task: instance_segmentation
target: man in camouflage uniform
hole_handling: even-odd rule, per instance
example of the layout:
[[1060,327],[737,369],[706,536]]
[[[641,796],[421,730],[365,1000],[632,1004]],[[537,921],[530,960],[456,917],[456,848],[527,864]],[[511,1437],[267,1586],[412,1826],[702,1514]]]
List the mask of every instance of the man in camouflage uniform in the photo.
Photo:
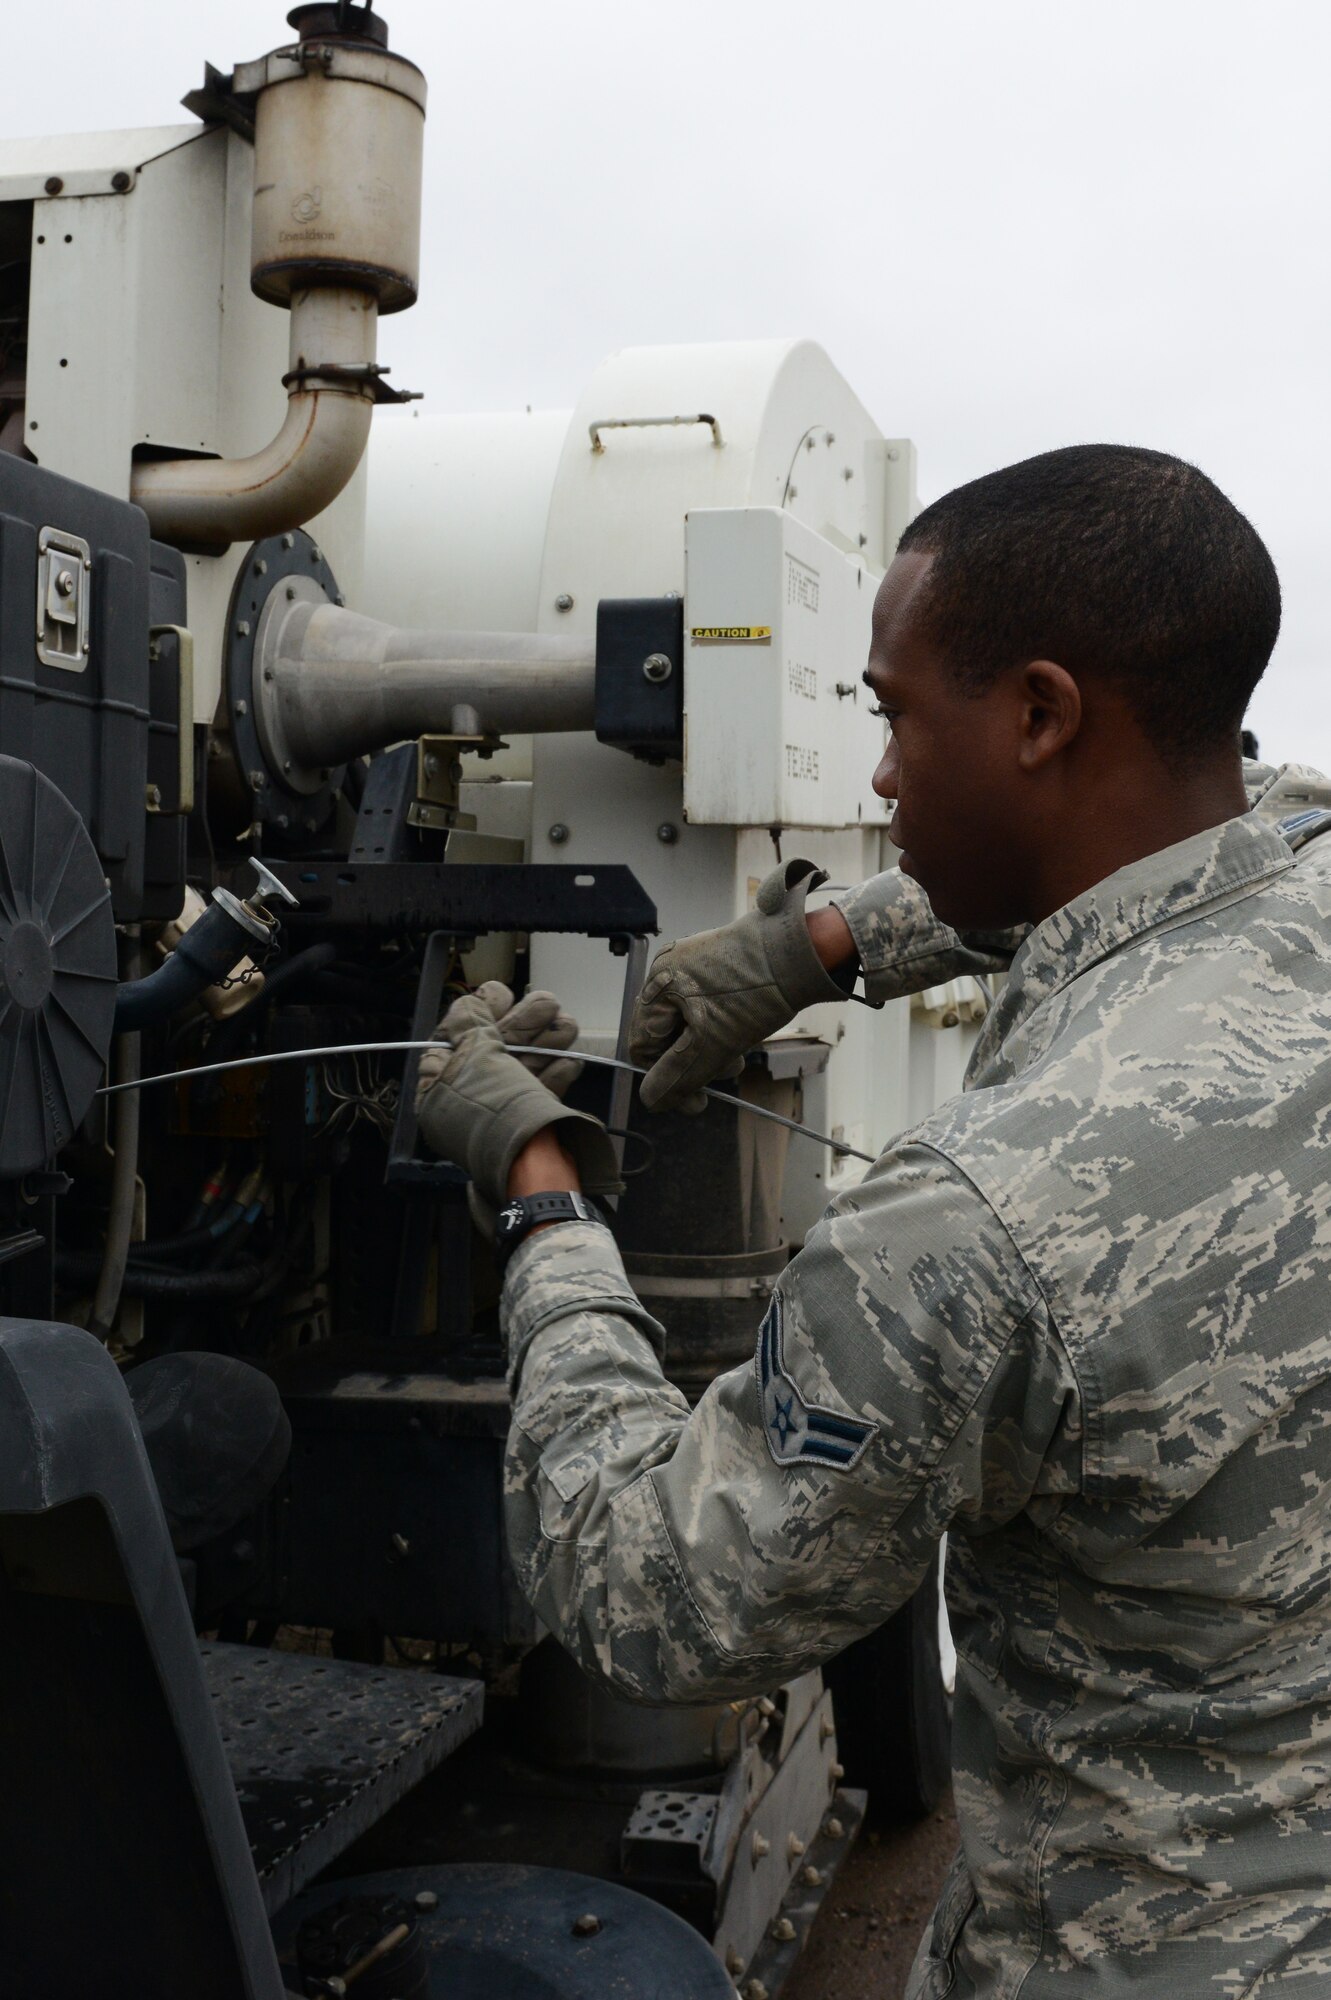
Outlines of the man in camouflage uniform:
[[[693,1412],[660,1372],[661,1329],[635,1299],[608,1231],[582,1220],[528,1234],[508,1263],[503,1299],[514,1399],[507,1495],[513,1556],[538,1612],[589,1671],[650,1702],[757,1693],[827,1658],[906,1602],[948,1534],[947,1601],[959,1657],[953,1744],[962,1845],[911,1974],[908,1996],[1216,1995],[1331,1994],[1331,1423],[1331,839],[1318,841],[1329,790],[1313,773],[1249,771],[1257,810],[1245,810],[1237,727],[1279,623],[1275,575],[1254,531],[1200,474],[1160,455],[1101,446],[1045,455],[951,494],[913,523],[879,596],[869,674],[894,730],[875,784],[895,799],[903,865],[806,920],[807,865],[778,870],[749,917],[662,954],[644,991],[637,1045],[655,1064],[643,1096],[678,1104],[801,1006],[863,977],[873,1000],[1013,957],[959,1098],[895,1141],[857,1189],[836,1198],[776,1287],[750,1366],[718,1378]],[[445,1027],[455,1048],[425,1096],[425,1128],[495,1199],[549,1189],[607,1182],[597,1136],[519,1072],[481,1002],[463,1001]]]

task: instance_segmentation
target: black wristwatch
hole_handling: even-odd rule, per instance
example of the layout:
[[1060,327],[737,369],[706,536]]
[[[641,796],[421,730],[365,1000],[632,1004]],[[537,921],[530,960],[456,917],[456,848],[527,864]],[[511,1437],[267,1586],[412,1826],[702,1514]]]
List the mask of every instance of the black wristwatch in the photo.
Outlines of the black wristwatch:
[[499,1212],[495,1228],[494,1243],[496,1259],[501,1273],[518,1245],[537,1227],[551,1223],[577,1220],[602,1223],[603,1219],[593,1203],[579,1191],[550,1191],[509,1198]]

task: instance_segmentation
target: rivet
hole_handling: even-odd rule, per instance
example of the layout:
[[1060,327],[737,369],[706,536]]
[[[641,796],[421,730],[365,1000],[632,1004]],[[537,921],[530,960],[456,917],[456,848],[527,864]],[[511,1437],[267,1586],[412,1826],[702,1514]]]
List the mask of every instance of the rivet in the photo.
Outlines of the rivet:
[[110,185],[115,192],[125,192],[131,185],[131,175],[123,170],[119,170],[112,175]]
[[808,1887],[818,1887],[822,1885],[823,1877],[821,1870],[811,1865],[805,1867],[802,1871],[802,1880]]
[[568,612],[573,608],[574,600],[572,595],[566,592],[558,594],[555,600],[555,608],[562,613]]
[[727,1948],[725,1959],[726,1970],[734,1976],[736,1976],[743,1971],[745,1961],[734,1946]]
[[757,1978],[747,1981],[743,1989],[743,2000],[769,2000],[769,1990],[762,1980]]
[[679,829],[674,823],[666,821],[659,824],[656,831],[658,840],[662,843],[668,845],[675,844],[679,838]]
[[573,1936],[586,1937],[597,1935],[601,1931],[602,1923],[598,1916],[592,1913],[584,1913],[575,1919],[572,1926]]
[[58,195],[62,192],[64,185],[63,179],[58,176],[50,176],[44,184],[46,194],[53,196]]
[[845,1768],[840,1762],[833,1762],[829,1768],[829,1775],[833,1782],[839,1782],[845,1775]]
[[797,1860],[805,1853],[807,1843],[792,1831],[788,1836],[787,1843],[787,1858],[792,1861]]
[[566,824],[557,821],[548,828],[548,838],[552,844],[559,845],[565,844],[570,836],[570,830]]
[[777,1919],[772,1926],[771,1935],[778,1942],[792,1942],[797,1935],[795,1925],[788,1917],[782,1916]]
[[844,1826],[840,1819],[835,1816],[830,1816],[824,1823],[824,1830],[828,1837],[834,1840],[840,1840],[844,1835]]

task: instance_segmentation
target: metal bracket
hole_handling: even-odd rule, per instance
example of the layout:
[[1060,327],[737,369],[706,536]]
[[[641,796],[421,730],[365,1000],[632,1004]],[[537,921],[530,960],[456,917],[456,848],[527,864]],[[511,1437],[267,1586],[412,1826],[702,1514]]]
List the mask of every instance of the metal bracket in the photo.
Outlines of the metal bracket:
[[36,652],[41,663],[82,674],[88,664],[92,559],[88,541],[46,525],[39,530],[38,543],[36,620]]
[[[158,658],[158,643],[162,637],[174,637],[177,643],[179,691],[178,743],[178,794],[174,811],[187,816],[194,810],[194,644],[192,632],[185,626],[165,623],[149,626],[150,658]],[[159,798],[156,810],[161,809]]]
[[713,447],[721,448],[724,443],[717,418],[711,414],[701,413],[694,415],[679,415],[660,417],[605,419],[594,421],[588,426],[593,453],[603,453],[605,448],[600,436],[601,431],[616,429],[670,427],[705,425],[711,427]]
[[369,388],[373,404],[400,404],[425,398],[423,393],[389,387],[384,378],[392,371],[385,365],[373,362],[361,363],[338,363],[305,365],[287,372],[281,377],[282,385],[290,390],[293,386],[303,388],[311,381]]

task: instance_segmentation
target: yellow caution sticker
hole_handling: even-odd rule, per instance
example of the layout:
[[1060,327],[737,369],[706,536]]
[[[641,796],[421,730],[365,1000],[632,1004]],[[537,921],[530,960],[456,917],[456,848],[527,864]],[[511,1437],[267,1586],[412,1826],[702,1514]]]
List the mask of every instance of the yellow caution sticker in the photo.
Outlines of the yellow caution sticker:
[[695,643],[744,643],[770,641],[773,629],[769,626],[744,625],[740,626],[712,626],[691,628],[691,640]]

